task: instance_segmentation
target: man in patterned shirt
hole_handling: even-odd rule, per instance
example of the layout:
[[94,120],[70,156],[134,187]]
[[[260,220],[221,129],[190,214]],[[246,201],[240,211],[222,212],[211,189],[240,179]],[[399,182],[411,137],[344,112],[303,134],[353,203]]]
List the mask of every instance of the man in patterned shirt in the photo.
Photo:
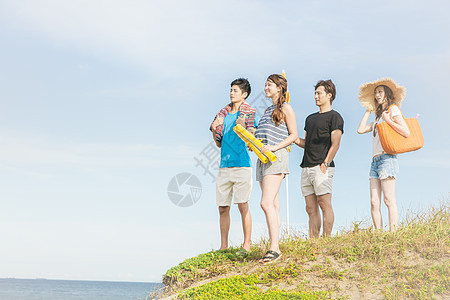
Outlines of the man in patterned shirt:
[[250,85],[247,79],[240,78],[235,80],[231,83],[230,98],[231,102],[218,113],[210,127],[217,146],[221,148],[221,159],[216,182],[216,203],[219,208],[220,223],[221,245],[220,250],[228,249],[228,236],[230,225],[230,209],[233,197],[234,195],[234,203],[237,204],[241,215],[244,235],[244,242],[242,246],[242,253],[245,254],[250,251],[251,233],[251,217],[248,204],[252,188],[252,171],[250,158],[246,144],[241,140],[233,130],[236,124],[240,124],[252,133],[257,124],[256,115],[256,110],[249,105],[245,100],[249,95],[251,91]]

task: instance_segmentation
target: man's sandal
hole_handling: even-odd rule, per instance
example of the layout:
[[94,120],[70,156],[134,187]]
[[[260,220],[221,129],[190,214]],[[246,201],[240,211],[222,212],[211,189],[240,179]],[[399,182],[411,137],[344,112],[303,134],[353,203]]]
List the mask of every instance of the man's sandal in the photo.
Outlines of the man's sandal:
[[278,252],[272,250],[268,250],[265,254],[263,258],[260,259],[260,262],[264,264],[268,263],[272,263],[278,260],[282,255],[283,254],[276,253]]

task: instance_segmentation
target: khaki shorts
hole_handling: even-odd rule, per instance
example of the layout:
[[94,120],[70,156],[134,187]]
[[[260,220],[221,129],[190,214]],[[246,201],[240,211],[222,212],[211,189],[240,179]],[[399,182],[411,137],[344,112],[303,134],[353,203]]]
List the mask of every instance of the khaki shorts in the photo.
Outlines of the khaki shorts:
[[265,164],[258,159],[257,163],[256,172],[256,181],[262,182],[265,175],[280,174],[289,174],[289,153],[286,147],[273,152],[278,158],[273,162],[269,161]]
[[230,168],[219,168],[218,175],[216,181],[216,204],[219,206],[231,206],[233,196],[234,194],[234,204],[245,203],[249,201],[252,188],[252,167],[232,167]]
[[320,165],[313,167],[309,167],[303,168],[301,176],[301,187],[302,193],[304,197],[313,194],[320,196],[325,194],[332,193],[332,180],[335,172],[334,167],[328,167],[325,175],[320,169]]

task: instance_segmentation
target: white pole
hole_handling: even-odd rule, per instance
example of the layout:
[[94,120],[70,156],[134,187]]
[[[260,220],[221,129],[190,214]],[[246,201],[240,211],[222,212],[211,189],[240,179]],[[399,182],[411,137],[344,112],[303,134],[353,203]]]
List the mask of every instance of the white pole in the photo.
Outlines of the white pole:
[[[290,232],[289,213],[289,207],[288,184],[288,175],[286,175],[286,212],[287,230],[287,235],[290,236]],[[286,91],[286,102],[288,103],[290,102],[289,95],[289,91]],[[282,70],[282,75],[286,80],[286,74],[285,70]],[[290,146],[287,148],[290,153]]]
[[288,185],[288,175],[286,175],[286,211],[287,229],[287,235],[290,236],[290,232],[289,215],[289,206]]

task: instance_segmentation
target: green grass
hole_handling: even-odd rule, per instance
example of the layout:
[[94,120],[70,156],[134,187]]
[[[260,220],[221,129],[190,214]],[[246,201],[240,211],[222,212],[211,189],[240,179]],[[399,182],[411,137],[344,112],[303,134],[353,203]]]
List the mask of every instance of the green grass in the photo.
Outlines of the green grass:
[[396,299],[410,297],[417,299],[432,299],[436,295],[442,295],[450,290],[450,281],[449,277],[450,271],[450,264],[448,260],[441,265],[437,265],[429,268],[423,268],[413,267],[408,270],[405,270],[402,274],[398,274],[399,280],[395,285],[386,287],[384,294],[387,299]]
[[272,289],[264,290],[257,285],[260,284],[267,284],[273,280],[266,276],[263,280],[256,274],[251,275],[245,276],[238,275],[222,279],[205,284],[199,287],[189,289],[178,295],[178,299],[221,299],[225,300],[232,299],[246,299],[250,300],[255,299],[302,299],[309,300],[330,299],[331,294],[328,292],[308,292],[300,290],[298,291],[285,291],[277,289]]
[[[268,240],[263,240],[253,245],[248,257],[244,258],[237,256],[238,248],[206,253],[186,260],[167,271],[163,278],[163,282],[166,286],[166,295],[176,294],[179,299],[337,299],[358,298],[368,293],[378,298],[393,299],[429,299],[450,297],[450,262],[450,216],[448,201],[439,207],[405,220],[394,233],[376,230],[359,222],[355,222],[351,228],[338,233],[332,237],[307,240],[300,236],[292,236],[281,241],[280,248],[284,256],[272,265],[261,265],[258,261],[268,248]],[[213,280],[197,287],[191,285],[206,279]]]
[[187,259],[178,265],[168,270],[164,276],[163,281],[165,286],[179,285],[183,286],[187,283],[204,278],[228,273],[233,268],[247,265],[248,259],[255,259],[256,253],[251,253],[247,258],[243,258],[238,255],[239,248],[230,248],[226,250],[216,251],[212,251],[208,253],[201,254],[195,257]]

